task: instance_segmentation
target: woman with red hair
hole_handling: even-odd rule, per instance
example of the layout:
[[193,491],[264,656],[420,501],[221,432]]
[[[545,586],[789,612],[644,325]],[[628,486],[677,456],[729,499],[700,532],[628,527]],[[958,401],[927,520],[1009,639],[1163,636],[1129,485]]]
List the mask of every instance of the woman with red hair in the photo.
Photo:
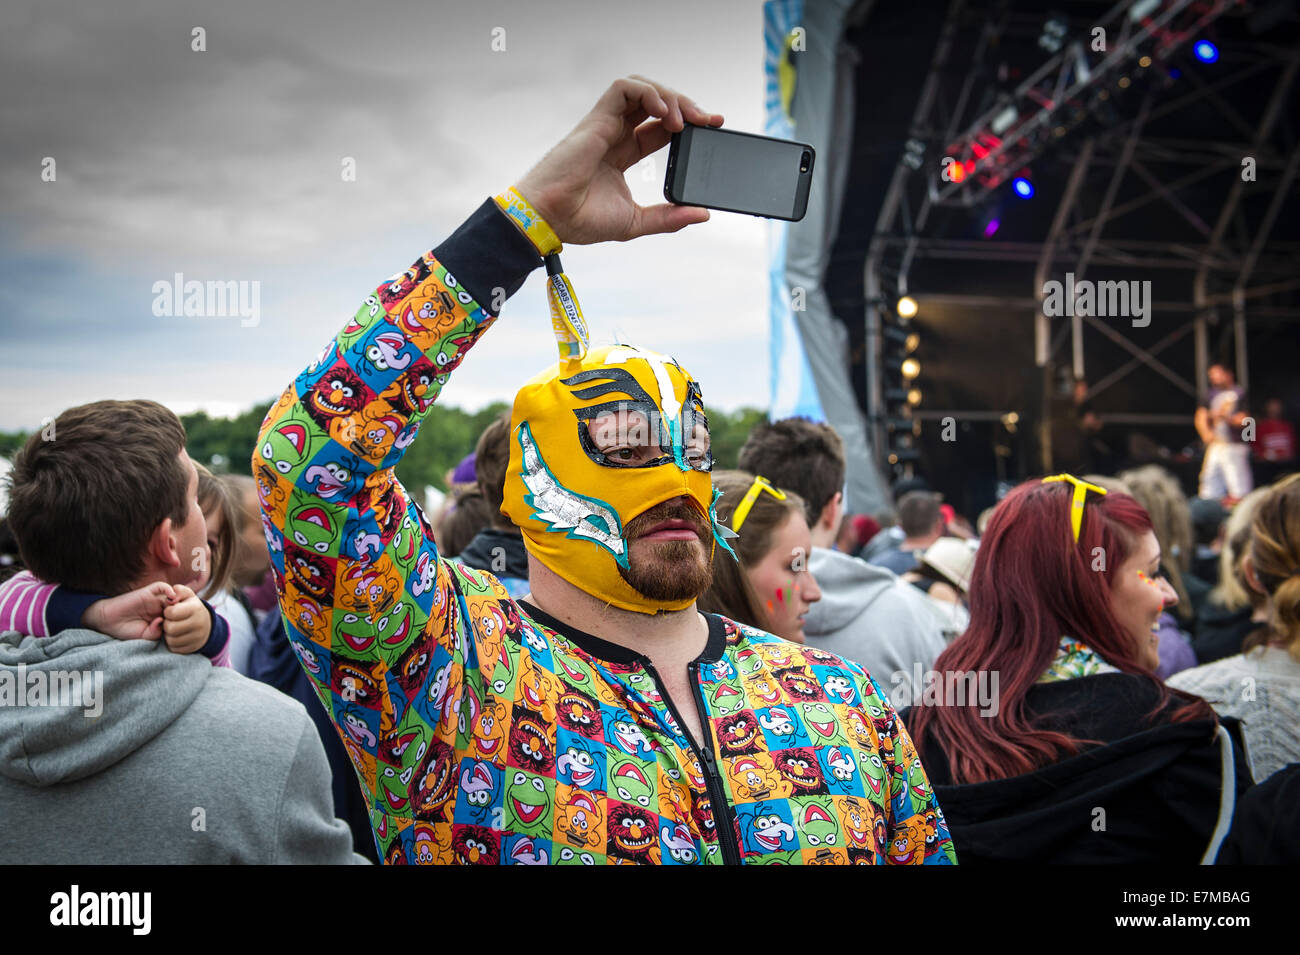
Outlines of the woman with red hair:
[[[1212,861],[1227,829],[1236,795],[1252,783],[1241,751],[1204,700],[1168,688],[1153,674],[1158,662],[1155,628],[1162,610],[1178,599],[1160,572],[1161,553],[1148,514],[1132,497],[1061,475],[1020,484],[997,506],[978,549],[969,595],[971,619],[967,630],[940,655],[924,686],[911,690],[916,706],[902,713],[939,800],[961,861],[1096,862]],[[994,692],[969,694],[974,685]]]

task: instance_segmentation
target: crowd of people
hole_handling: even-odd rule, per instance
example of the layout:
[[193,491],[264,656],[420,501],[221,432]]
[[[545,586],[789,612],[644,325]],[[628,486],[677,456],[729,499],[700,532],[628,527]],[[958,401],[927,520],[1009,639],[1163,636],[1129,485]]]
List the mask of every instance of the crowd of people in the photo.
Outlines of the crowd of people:
[[988,862],[1296,862],[1300,828],[1300,473],[1245,494],[1187,498],[1176,480],[1156,466],[1110,475],[1049,474],[1017,485],[972,524],[918,477],[896,484],[890,513],[846,514],[844,445],[832,426],[799,418],[759,424],[733,461],[714,461],[700,386],[676,360],[632,345],[588,349],[578,314],[557,364],[528,382],[452,475],[447,506],[427,517],[393,475],[426,412],[468,349],[498,318],[481,303],[516,292],[539,265],[558,283],[560,241],[580,244],[676,230],[704,218],[691,207],[639,208],[598,170],[631,165],[687,122],[722,123],[664,86],[636,77],[616,82],[576,130],[512,189],[485,202],[446,240],[380,286],[268,410],[247,474],[214,475],[188,457],[180,420],[154,401],[99,401],[60,413],[52,440],[34,434],[12,464],[6,525],[18,556],[0,584],[0,789],[6,862],[261,862],[531,864],[663,863],[939,864]]

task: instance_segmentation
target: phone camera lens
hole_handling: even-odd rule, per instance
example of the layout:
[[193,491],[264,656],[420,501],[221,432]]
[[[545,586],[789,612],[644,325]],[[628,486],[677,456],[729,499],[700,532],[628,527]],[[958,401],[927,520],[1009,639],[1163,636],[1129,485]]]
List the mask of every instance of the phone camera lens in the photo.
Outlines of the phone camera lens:
[[807,172],[808,170],[811,157],[809,151],[804,151],[801,158],[800,172]]

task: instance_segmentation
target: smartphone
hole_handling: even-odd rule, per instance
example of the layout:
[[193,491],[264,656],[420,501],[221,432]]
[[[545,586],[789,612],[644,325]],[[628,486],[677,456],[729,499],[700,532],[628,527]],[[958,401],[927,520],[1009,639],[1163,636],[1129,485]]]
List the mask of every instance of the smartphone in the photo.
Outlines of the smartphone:
[[664,194],[670,202],[791,221],[800,221],[806,212],[815,156],[814,148],[808,144],[705,126],[687,124],[682,131],[673,135],[668,160]]

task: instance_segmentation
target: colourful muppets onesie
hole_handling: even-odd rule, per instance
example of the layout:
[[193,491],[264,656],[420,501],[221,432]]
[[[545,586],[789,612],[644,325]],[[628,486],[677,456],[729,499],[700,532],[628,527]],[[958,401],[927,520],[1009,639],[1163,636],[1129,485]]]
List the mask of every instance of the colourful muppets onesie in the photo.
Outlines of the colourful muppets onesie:
[[[708,645],[690,669],[705,745],[690,740],[648,657],[564,625],[528,602],[511,600],[495,578],[439,557],[428,522],[392,472],[450,373],[494,319],[479,303],[515,293],[547,249],[532,239],[545,226],[508,200],[486,201],[449,239],[372,293],[344,329],[284,392],[263,423],[253,463],[288,636],[338,729],[369,799],[377,846],[387,862],[519,864],[955,862],[946,826],[910,740],[875,682],[859,666],[710,614]],[[647,613],[691,606],[647,599],[626,581],[628,522],[657,503],[685,496],[713,521],[714,546],[728,546],[714,516],[704,413],[697,383],[670,358],[625,345],[590,352],[579,338],[562,362],[523,386],[515,400],[504,506],[536,560],[584,591],[622,609]],[[664,453],[645,467],[610,469],[586,424],[611,408],[636,412]]]

